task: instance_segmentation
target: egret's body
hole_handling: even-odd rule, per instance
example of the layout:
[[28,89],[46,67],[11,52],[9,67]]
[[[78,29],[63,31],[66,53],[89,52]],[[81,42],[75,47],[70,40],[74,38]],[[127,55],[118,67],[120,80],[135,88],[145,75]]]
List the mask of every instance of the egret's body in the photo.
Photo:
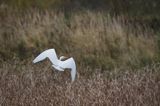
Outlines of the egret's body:
[[66,69],[71,69],[71,76],[73,82],[75,80],[76,72],[76,65],[74,59],[72,57],[66,60],[62,61],[62,59],[66,58],[63,56],[59,57],[61,58],[59,60],[56,54],[55,49],[49,49],[47,50],[46,50],[36,57],[33,61],[33,63],[36,63],[43,60],[47,58],[49,58],[49,59],[52,63],[52,65],[56,70],[63,71]]
[[64,71],[65,70],[61,67],[57,65],[52,65],[55,69],[60,71]]

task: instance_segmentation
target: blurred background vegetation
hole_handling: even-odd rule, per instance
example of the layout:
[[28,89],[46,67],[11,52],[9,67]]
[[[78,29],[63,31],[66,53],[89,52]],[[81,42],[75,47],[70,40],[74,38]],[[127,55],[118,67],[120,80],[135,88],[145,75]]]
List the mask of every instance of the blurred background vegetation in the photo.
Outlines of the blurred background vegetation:
[[63,10],[68,12],[76,10],[75,11],[86,9],[87,9],[95,11],[102,11],[115,15],[124,15],[129,16],[133,18],[138,18],[143,20],[150,19],[159,20],[160,16],[160,11],[159,13],[160,7],[160,1],[158,0],[97,0],[99,1],[95,0],[44,0],[9,0],[3,1],[5,0],[1,0],[0,3],[17,9],[22,10],[30,8],[47,9],[54,9]]
[[157,31],[159,31],[157,33],[160,37],[159,33],[160,27],[160,1],[158,0],[97,0],[99,1],[95,0],[0,0],[1,8],[1,9],[7,7],[18,10],[20,12],[28,10],[32,8],[40,10],[51,10],[64,11],[67,16],[68,16],[68,14],[79,11],[83,11],[87,10],[94,11],[100,11],[106,13],[104,14],[109,14],[112,16],[125,16],[126,19],[131,22],[134,23],[144,24]]
[[121,15],[126,16],[129,21],[135,21],[142,24],[146,24],[155,30],[159,30],[160,28],[160,6],[160,1],[158,0],[97,0],[99,1],[95,0],[0,0],[1,8],[10,7],[16,9],[20,11],[28,10],[30,8],[34,8],[44,10],[49,9],[60,10],[65,11],[65,14],[67,14],[71,12],[73,12],[71,13],[84,10],[99,11],[103,11],[104,13],[108,13],[113,16],[117,16]]
[[54,47],[58,48],[58,52],[62,52],[68,55],[74,55],[77,59],[78,62],[83,61],[85,65],[90,66],[97,66],[104,69],[109,68],[125,66],[138,67],[143,66],[154,61],[159,61],[160,35],[159,28],[160,30],[160,1],[156,0],[99,0],[5,0],[0,0],[0,9],[1,31],[1,47],[0,54],[2,60],[7,60],[12,57],[17,57],[24,60],[34,54],[34,55],[45,49],[50,47]]

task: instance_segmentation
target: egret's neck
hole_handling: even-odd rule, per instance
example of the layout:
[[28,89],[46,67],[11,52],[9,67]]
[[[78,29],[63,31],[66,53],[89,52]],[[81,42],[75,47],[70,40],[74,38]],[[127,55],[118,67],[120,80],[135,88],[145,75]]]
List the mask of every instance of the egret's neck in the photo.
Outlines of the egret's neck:
[[61,57],[59,58],[60,62],[63,58]]
[[64,56],[62,56],[58,59],[61,61],[67,57]]

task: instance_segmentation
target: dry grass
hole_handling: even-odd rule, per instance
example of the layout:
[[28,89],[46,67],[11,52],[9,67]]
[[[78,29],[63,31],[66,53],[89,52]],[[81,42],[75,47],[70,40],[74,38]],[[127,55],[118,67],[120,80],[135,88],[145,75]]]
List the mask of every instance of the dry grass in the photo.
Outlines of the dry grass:
[[[87,12],[72,13],[69,15],[62,12],[57,13],[54,11],[49,11],[29,10],[23,13],[17,13],[17,11],[10,10],[0,11],[0,63],[0,105],[10,106],[25,105],[37,106],[52,105],[97,105],[105,105],[134,106],[132,105],[141,106],[141,105],[148,106],[160,106],[160,66],[157,62],[152,65],[156,60],[158,52],[157,41],[152,31],[146,28],[142,29],[140,25],[134,26],[123,17],[114,17],[101,13],[86,11]],[[52,69],[50,63],[46,61],[35,65],[32,64],[32,61],[35,56],[46,48],[55,48],[58,55],[74,56],[77,64],[78,71],[75,83],[70,83],[70,75],[69,71],[62,72],[58,72]]]
[[68,16],[61,12],[59,13],[51,12],[47,11],[43,12],[36,10],[35,11],[31,10],[32,11],[25,12],[25,14],[13,14],[16,12],[6,12],[4,16],[1,17],[2,21],[0,27],[0,43],[1,47],[0,52],[0,56],[4,59],[10,59],[14,57],[18,57],[24,60],[27,59],[24,57],[30,57],[48,48],[55,48],[60,56],[63,52],[63,55],[71,56],[75,57],[78,64],[88,66],[95,68],[99,68],[110,69],[116,67],[140,67],[152,63],[157,55],[157,42],[154,35],[151,30],[145,29],[141,29],[141,27],[137,25],[138,28],[133,27],[130,23],[125,22],[125,18],[121,17],[111,17],[102,13],[96,13],[88,11],[86,12],[73,13]]
[[84,69],[84,67],[78,69],[77,77],[75,83],[70,83],[70,77],[69,72],[61,72],[53,71],[50,66],[44,66],[45,63],[37,65],[28,64],[20,66],[17,65],[17,63],[11,65],[4,63],[0,69],[0,104],[7,106],[13,105],[11,106],[23,105],[21,106],[29,105],[33,106],[38,105],[36,106],[52,105],[50,106],[57,105],[85,105],[90,106],[88,105],[92,105],[123,106],[160,106],[160,72],[159,74],[160,65],[159,64],[151,66],[152,68],[148,67],[138,70],[122,70],[116,69],[110,72],[109,70],[102,74],[99,70],[95,70],[93,76],[88,77],[79,72],[84,71],[87,73],[92,69]]

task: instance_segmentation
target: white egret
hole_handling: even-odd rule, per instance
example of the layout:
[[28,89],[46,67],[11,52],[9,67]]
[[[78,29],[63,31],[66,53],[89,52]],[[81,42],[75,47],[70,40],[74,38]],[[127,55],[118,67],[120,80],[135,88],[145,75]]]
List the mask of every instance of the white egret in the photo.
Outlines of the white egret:
[[37,56],[33,61],[33,63],[36,63],[41,61],[47,58],[50,60],[53,65],[52,65],[56,70],[63,71],[66,69],[71,69],[71,75],[72,83],[75,79],[76,73],[76,65],[74,60],[73,57],[72,57],[68,59],[63,61],[62,59],[66,58],[65,56],[61,56],[59,60],[56,54],[55,49],[49,49],[47,50],[46,50]]

